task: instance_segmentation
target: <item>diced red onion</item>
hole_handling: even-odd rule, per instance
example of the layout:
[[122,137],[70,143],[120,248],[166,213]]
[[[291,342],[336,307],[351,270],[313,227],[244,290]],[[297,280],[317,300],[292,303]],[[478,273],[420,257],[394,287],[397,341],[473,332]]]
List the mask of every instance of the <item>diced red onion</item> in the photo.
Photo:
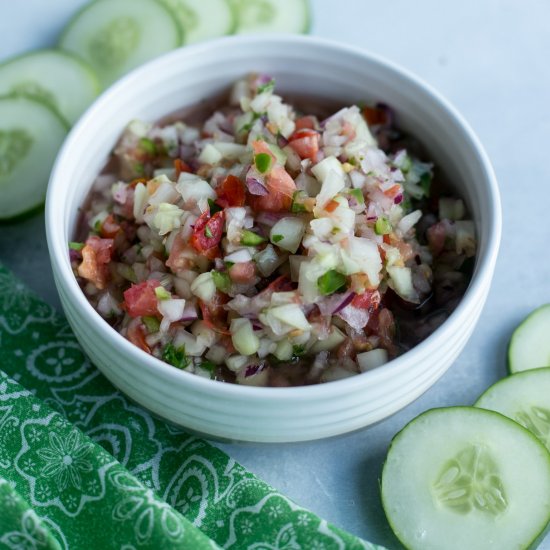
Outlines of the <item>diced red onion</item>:
[[389,127],[393,126],[395,117],[393,109],[386,104],[384,103],[377,103],[376,108],[384,112],[385,114],[385,119],[384,126]]
[[247,366],[245,372],[245,377],[250,377],[260,372],[265,368],[266,364],[265,362],[261,362],[261,363],[252,364]]
[[198,316],[196,308],[194,304],[190,303],[186,303],[180,320],[184,322],[192,321],[198,319]]
[[317,303],[317,305],[322,315],[333,315],[339,312],[349,304],[353,300],[355,293],[351,291],[341,294],[334,294],[331,296],[325,298]]
[[248,190],[251,194],[260,196],[264,196],[268,194],[267,188],[265,184],[264,177],[254,166],[251,166],[248,171],[246,177],[246,183]]
[[286,215],[288,214],[281,213],[277,213],[265,211],[261,211],[256,217],[256,223],[266,225],[271,227]]
[[370,315],[368,309],[357,308],[351,305],[348,305],[340,311],[339,310],[338,316],[341,318],[353,328],[358,331],[363,329],[368,323]]
[[195,146],[189,145],[180,145],[179,150],[179,155],[182,159],[187,160],[192,158],[196,156],[196,150]]
[[121,205],[125,204],[128,197],[128,191],[129,187],[122,182],[119,182],[113,185],[113,197],[114,201]]
[[71,262],[76,261],[80,261],[82,260],[82,256],[80,251],[69,249],[69,257]]
[[289,144],[289,140],[282,135],[280,133],[277,138],[277,143],[280,148],[283,148]]
[[262,85],[264,85],[268,83],[273,79],[271,75],[265,74],[259,74],[255,80],[254,81],[253,86],[258,87]]

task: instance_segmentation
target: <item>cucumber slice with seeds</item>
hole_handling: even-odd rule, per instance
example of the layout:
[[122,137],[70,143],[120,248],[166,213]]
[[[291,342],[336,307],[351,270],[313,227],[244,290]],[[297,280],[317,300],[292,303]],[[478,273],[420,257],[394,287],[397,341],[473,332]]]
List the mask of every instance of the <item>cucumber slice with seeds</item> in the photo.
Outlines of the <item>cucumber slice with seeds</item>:
[[73,124],[82,113],[100,92],[100,82],[89,65],[69,53],[58,50],[38,50],[9,60],[0,65],[0,96],[16,94],[21,94],[45,101],[59,113],[69,124]]
[[308,0],[230,0],[235,12],[237,20],[237,27],[235,33],[240,34],[245,33],[268,32],[297,33],[307,33],[310,27],[310,9]]
[[514,374],[497,382],[482,394],[475,404],[476,407],[492,410],[500,413],[514,420],[526,428],[538,438],[550,452],[550,368],[540,368]]
[[184,31],[185,39],[185,44],[190,44],[225,35],[230,34],[234,31],[236,24],[236,20],[232,9],[226,0],[159,0],[165,5],[172,10],[175,16],[178,20]]
[[81,57],[91,65],[98,75],[104,87],[108,86],[124,74],[143,63],[161,54],[179,46],[182,42],[182,30],[170,10],[155,0],[96,0],[86,6],[69,22],[60,39],[60,47]]
[[410,422],[393,440],[383,469],[381,485],[383,507],[393,531],[406,547],[413,550],[515,550],[527,548],[544,530],[550,518],[550,454],[532,434],[515,422],[496,412],[470,407],[451,407],[427,411]]
[[49,174],[58,150],[66,135],[68,127],[61,117],[45,103],[22,96],[0,97],[0,219],[4,220],[12,218],[31,210],[42,204],[44,200]]
[[546,367],[550,367],[550,304],[546,304],[533,311],[515,330],[510,341],[508,352],[508,367],[510,372],[514,373],[536,368]]

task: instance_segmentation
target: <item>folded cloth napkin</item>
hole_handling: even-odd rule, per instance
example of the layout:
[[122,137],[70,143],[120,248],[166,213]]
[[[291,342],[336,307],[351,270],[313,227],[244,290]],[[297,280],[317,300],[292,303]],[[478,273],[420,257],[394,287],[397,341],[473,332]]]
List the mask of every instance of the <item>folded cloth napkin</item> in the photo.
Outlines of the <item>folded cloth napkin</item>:
[[264,483],[214,446],[156,418],[118,392],[85,357],[65,320],[0,265],[0,436],[0,548],[48,549],[53,548],[118,548],[126,550],[145,548],[218,548],[266,550],[364,549],[384,550],[335,527],[299,506]]

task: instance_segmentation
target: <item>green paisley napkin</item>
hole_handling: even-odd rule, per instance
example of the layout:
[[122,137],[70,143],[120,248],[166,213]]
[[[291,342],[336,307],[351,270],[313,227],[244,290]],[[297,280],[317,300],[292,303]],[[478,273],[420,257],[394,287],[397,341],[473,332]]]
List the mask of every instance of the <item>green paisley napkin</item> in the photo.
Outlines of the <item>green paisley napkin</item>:
[[101,548],[139,549],[144,548],[219,548],[261,550],[382,549],[344,532],[297,505],[258,479],[217,448],[153,417],[146,411],[128,400],[107,381],[83,354],[66,321],[49,306],[37,298],[0,265],[0,549]]

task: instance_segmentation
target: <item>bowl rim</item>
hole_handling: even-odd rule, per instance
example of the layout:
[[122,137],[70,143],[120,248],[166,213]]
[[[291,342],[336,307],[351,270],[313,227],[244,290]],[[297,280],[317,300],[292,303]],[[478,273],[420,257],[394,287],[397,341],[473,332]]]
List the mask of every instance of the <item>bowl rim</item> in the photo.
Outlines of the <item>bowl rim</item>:
[[[474,131],[454,106],[434,88],[416,75],[396,63],[366,49],[319,37],[281,34],[261,35],[226,36],[225,37],[184,47],[167,53],[130,72],[101,94],[87,110],[70,132],[57,157],[52,170],[46,198],[46,232],[49,251],[57,286],[61,285],[67,293],[69,301],[76,305],[88,322],[93,324],[106,342],[119,348],[133,364],[141,364],[159,377],[176,385],[186,385],[191,390],[219,397],[249,400],[254,397],[282,403],[307,401],[348,394],[359,386],[374,384],[388,376],[397,376],[412,363],[422,362],[436,343],[446,340],[461,323],[467,322],[468,313],[477,302],[485,299],[486,289],[492,278],[498,254],[502,229],[502,215],[500,195],[495,173],[488,156]],[[70,157],[75,143],[86,137],[85,129],[111,99],[159,68],[168,65],[175,67],[185,66],[185,60],[215,50],[219,53],[226,48],[251,47],[258,42],[275,45],[284,43],[298,47],[306,45],[337,52],[345,56],[359,57],[411,83],[432,101],[438,104],[463,133],[463,139],[470,142],[481,166],[489,197],[487,243],[484,256],[476,256],[476,267],[467,289],[456,308],[440,327],[413,348],[377,369],[328,383],[291,387],[262,387],[233,384],[207,379],[175,368],[139,349],[110,326],[89,303],[73,275],[63,237],[56,200],[57,190],[63,180],[64,165]]]

